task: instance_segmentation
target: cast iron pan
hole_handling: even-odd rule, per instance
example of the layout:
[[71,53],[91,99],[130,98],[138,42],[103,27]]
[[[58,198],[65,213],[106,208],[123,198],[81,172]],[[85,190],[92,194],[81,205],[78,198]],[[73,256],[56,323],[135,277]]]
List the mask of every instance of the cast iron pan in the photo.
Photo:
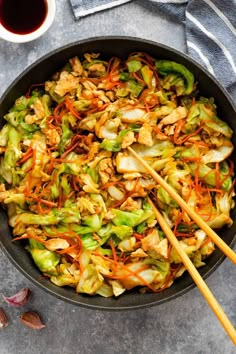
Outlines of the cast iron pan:
[[[3,117],[18,97],[26,93],[30,86],[34,83],[41,83],[49,79],[51,75],[59,69],[72,57],[76,55],[80,57],[87,52],[100,52],[105,59],[114,56],[124,58],[132,52],[139,51],[144,51],[159,59],[167,59],[176,61],[188,67],[194,74],[199,84],[198,85],[201,95],[208,97],[214,97],[218,108],[219,117],[227,122],[236,133],[236,113],[232,101],[226,92],[216,80],[205,70],[194,61],[187,56],[176,50],[161,44],[141,39],[126,37],[100,37],[85,40],[70,44],[52,52],[37,61],[21,74],[11,85],[4,94],[0,100],[0,128],[4,123]],[[11,231],[8,225],[6,213],[0,209],[0,224],[1,234],[0,241],[6,254],[15,266],[29,279],[51,294],[70,303],[96,309],[100,309],[115,310],[140,308],[159,304],[177,297],[185,293],[195,286],[189,275],[186,274],[180,278],[168,289],[160,293],[146,294],[141,294],[136,291],[131,291],[122,295],[118,298],[104,298],[97,296],[92,297],[90,296],[76,294],[74,289],[67,287],[61,288],[54,285],[47,279],[40,279],[41,274],[33,263],[31,258],[22,245],[18,242],[12,243]],[[199,270],[204,279],[215,270],[225,258],[218,249],[207,260],[207,265]],[[220,233],[226,243],[232,247],[235,241],[236,225],[236,212],[234,209],[232,216],[234,223],[230,229],[223,229]],[[236,138],[234,133],[233,142],[236,147]]]

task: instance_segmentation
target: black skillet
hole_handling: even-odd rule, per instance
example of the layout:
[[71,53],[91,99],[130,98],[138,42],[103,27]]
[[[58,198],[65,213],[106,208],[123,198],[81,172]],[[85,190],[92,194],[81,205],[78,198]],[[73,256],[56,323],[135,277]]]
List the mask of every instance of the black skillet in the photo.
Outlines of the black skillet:
[[[128,37],[99,37],[76,42],[55,50],[38,60],[27,69],[13,82],[0,99],[0,128],[4,123],[3,116],[14,103],[15,99],[26,93],[31,85],[37,83],[41,83],[47,80],[71,58],[76,55],[80,57],[87,52],[97,52],[101,53],[103,57],[108,59],[113,56],[124,58],[132,52],[143,51],[159,59],[166,59],[173,60],[187,66],[190,71],[195,75],[201,95],[207,97],[214,97],[218,108],[218,115],[230,125],[232,129],[236,132],[236,112],[232,102],[228,94],[216,80],[204,69],[189,57],[178,51],[161,44],[141,39]],[[89,296],[76,294],[74,289],[67,287],[60,288],[54,285],[47,279],[40,279],[41,274],[33,263],[31,258],[25,249],[23,244],[19,242],[12,243],[11,231],[8,225],[6,213],[1,208],[0,213],[0,241],[4,251],[13,264],[28,278],[43,289],[62,300],[75,304],[91,308],[107,310],[135,309],[160,304],[164,302],[175,298],[183,294],[191,289],[195,286],[189,275],[185,274],[180,278],[168,289],[159,293],[145,294],[141,294],[137,291],[131,291],[124,294],[118,298],[104,298],[97,296]],[[200,274],[205,278],[215,270],[225,258],[217,248],[216,251],[208,258],[204,267],[200,269]],[[224,228],[219,233],[223,238],[226,243],[232,247],[235,241],[236,225],[236,211],[232,210],[232,217],[234,221],[232,228]],[[234,133],[233,142],[236,147],[236,137]],[[4,274],[4,268],[0,271]]]

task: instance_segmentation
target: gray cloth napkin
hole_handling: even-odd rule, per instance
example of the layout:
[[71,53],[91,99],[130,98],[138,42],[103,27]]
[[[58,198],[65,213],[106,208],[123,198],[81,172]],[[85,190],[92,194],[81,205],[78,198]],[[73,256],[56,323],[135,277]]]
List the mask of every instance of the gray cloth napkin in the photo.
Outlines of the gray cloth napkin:
[[[236,0],[148,0],[142,2],[149,2],[164,12],[168,15],[172,16],[177,20],[185,24],[187,50],[189,55],[202,65],[222,83],[228,90],[232,94],[236,92],[236,66],[235,62],[236,54]],[[80,18],[93,13],[124,4],[133,0],[70,0],[76,19]]]

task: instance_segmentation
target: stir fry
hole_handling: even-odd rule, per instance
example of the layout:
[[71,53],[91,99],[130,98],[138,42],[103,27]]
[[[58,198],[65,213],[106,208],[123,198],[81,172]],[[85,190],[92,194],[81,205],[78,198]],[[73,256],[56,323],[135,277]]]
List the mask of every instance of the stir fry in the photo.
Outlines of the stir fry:
[[114,56],[108,61],[93,53],[86,53],[83,59],[73,57],[65,67],[45,83],[33,85],[25,95],[16,100],[14,105],[4,117],[7,122],[0,132],[0,201],[7,210],[9,221],[15,241],[22,240],[27,243],[26,249],[41,272],[58,286],[69,286],[75,288],[76,292],[107,297],[120,295],[126,291],[138,287],[140,292],[159,292],[171,286],[175,279],[183,274],[186,269],[159,226],[147,197],[152,198],[196,267],[204,266],[204,261],[214,250],[214,244],[208,237],[171,198],[163,188],[157,185],[143,167],[129,152],[127,147],[132,146],[136,153],[143,157],[214,230],[231,225],[230,210],[234,205],[233,163],[229,158],[233,150],[231,128],[217,116],[214,100],[200,97],[193,74],[185,66],[172,61],[156,59],[143,52],[136,52],[129,55],[125,61]]

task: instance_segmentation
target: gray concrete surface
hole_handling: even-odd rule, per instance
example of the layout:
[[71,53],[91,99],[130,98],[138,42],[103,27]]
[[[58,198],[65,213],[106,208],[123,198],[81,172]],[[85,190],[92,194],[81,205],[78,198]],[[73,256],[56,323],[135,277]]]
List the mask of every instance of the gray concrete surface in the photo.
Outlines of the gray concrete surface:
[[[47,327],[40,331],[33,331],[21,325],[18,318],[23,309],[18,308],[11,308],[0,298],[0,304],[7,313],[11,324],[4,329],[0,330],[0,354],[71,354],[75,353],[90,354],[143,354],[211,354],[235,354],[235,349],[202,297],[196,289],[175,300],[157,307],[130,312],[121,312],[117,313],[96,311],[77,307],[60,301],[44,292],[32,284],[20,273],[13,267],[0,249],[0,292],[9,295],[26,286],[30,287],[33,291],[33,296],[23,310],[38,310]],[[74,20],[68,0],[58,0],[56,20],[48,33],[41,38],[31,43],[18,45],[5,42],[0,39],[0,93],[1,95],[14,78],[27,66],[46,53],[67,43],[83,38],[101,35],[130,35],[158,41],[179,49],[185,52],[184,28],[166,18],[149,6],[142,7],[142,1],[131,3],[114,9],[87,17],[77,22]],[[235,270],[232,264],[227,259],[207,281],[220,303],[234,324],[236,324],[236,303]]]

